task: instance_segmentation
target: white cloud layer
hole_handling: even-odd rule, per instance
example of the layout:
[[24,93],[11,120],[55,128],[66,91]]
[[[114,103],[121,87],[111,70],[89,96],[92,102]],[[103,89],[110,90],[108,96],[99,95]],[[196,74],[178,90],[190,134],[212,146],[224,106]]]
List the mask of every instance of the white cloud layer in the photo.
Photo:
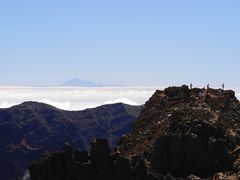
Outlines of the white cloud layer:
[[145,103],[158,88],[139,88],[118,87],[108,88],[88,88],[66,87],[0,87],[0,108],[5,108],[13,106],[21,103],[25,101],[34,101],[43,102],[54,106],[61,109],[68,110],[82,110],[88,108],[96,107],[100,105],[121,102],[128,104],[135,105],[140,105]]
[[[34,101],[43,102],[54,106],[61,109],[68,110],[82,110],[88,108],[96,107],[100,105],[121,102],[132,105],[140,105],[145,103],[152,95],[156,89],[163,89],[161,88],[148,88],[144,87],[142,88],[138,87],[136,88],[124,87],[102,88],[88,88],[66,87],[0,87],[0,108],[5,108],[13,106],[21,103],[25,101]],[[236,95],[240,100],[240,88],[231,88],[236,91]]]

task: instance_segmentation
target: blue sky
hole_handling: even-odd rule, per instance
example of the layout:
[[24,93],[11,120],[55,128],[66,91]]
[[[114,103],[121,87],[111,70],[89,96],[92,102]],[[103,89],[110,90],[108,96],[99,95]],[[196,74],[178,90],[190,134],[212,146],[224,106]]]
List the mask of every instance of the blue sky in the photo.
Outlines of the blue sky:
[[107,84],[120,84],[134,86],[150,86],[175,85],[192,82],[197,85],[209,83],[217,86],[223,82],[230,86],[240,86],[239,78],[240,56],[240,0],[203,0],[199,1],[187,0],[108,0],[91,0],[87,1],[75,0],[43,0],[39,1],[29,0],[9,0],[0,2],[0,85],[57,85],[70,78],[79,78]]

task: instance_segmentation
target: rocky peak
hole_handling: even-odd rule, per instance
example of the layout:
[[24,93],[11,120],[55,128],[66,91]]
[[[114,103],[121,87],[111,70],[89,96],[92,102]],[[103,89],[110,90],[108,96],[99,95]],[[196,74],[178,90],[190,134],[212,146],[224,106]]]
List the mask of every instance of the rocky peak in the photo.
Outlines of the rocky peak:
[[234,92],[230,90],[226,91],[219,89],[202,89],[198,88],[190,89],[185,85],[179,87],[169,87],[162,91],[157,90],[146,104],[140,116],[134,125],[134,129],[129,135],[124,137],[119,143],[121,152],[127,156],[131,156],[137,154],[143,154],[146,148],[150,148],[159,136],[166,134],[193,134],[206,140],[212,136],[218,138],[229,135],[237,135],[239,130],[240,112],[240,105],[234,94]]

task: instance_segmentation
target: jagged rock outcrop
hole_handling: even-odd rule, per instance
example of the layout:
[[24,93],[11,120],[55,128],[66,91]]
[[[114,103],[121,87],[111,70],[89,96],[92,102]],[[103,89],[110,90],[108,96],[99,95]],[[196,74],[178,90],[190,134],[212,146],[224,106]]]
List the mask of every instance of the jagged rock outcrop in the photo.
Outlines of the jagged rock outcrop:
[[101,139],[95,140],[95,138],[92,142],[92,146],[90,152],[77,152],[79,151],[74,152],[72,148],[69,144],[65,144],[61,152],[51,154],[47,154],[43,159],[43,160],[34,164],[30,167],[31,179],[40,180],[71,180],[90,179],[88,180],[95,179],[110,180],[112,176],[112,162],[110,156],[110,148],[106,139]]
[[[185,85],[181,87],[171,87],[161,91],[156,91],[155,93],[146,104],[131,133],[121,139],[114,151],[110,152],[107,144],[105,140],[97,140],[93,141],[91,150],[85,158],[86,162],[77,167],[76,157],[73,152],[66,155],[66,151],[61,152],[64,166],[71,162],[79,169],[72,171],[68,167],[60,173],[65,172],[60,180],[67,180],[74,176],[73,179],[94,180],[158,180],[167,179],[171,180],[178,179],[194,180],[201,179],[211,179],[215,180],[230,179],[235,180],[240,179],[240,103],[236,98],[234,92],[230,90],[226,91],[219,89],[200,89],[198,88],[190,89]],[[53,154],[32,165],[30,169],[32,180],[37,180],[50,178],[54,175],[45,171],[45,167],[50,164],[57,166],[55,162],[50,159],[57,154]],[[83,173],[82,169],[84,164],[88,164],[86,169]],[[46,176],[41,176],[42,171]],[[55,168],[56,172],[61,170]],[[69,156],[71,158],[65,159]]]

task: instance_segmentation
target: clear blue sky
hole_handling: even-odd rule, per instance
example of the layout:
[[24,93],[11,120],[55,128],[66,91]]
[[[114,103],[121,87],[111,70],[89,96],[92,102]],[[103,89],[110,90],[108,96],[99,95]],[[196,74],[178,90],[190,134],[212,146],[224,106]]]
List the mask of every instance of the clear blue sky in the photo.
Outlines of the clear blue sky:
[[79,78],[109,84],[139,85],[148,86],[178,84],[192,82],[196,84],[202,84],[211,83],[217,85],[224,82],[230,86],[240,86],[240,0],[234,0],[131,0],[89,0],[85,1],[77,0],[9,0],[0,2],[0,85],[53,85],[60,84],[68,78]]

